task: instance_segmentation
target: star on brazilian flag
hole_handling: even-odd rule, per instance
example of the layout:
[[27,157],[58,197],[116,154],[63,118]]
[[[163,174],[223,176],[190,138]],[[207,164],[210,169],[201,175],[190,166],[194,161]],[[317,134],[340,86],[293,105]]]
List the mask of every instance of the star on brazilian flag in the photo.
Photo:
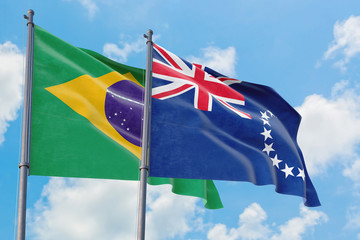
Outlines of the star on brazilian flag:
[[[143,89],[145,74],[144,70],[124,65],[113,61],[95,52],[75,47],[54,36],[38,26],[35,25],[34,42],[33,95],[32,102],[30,175],[130,180],[138,180],[141,149],[141,132],[143,109]],[[205,207],[214,209],[221,208],[222,204],[215,186],[211,180],[204,180],[157,178],[149,178],[149,184],[155,185],[164,184],[172,184],[172,191],[177,194],[201,197],[204,201]]]

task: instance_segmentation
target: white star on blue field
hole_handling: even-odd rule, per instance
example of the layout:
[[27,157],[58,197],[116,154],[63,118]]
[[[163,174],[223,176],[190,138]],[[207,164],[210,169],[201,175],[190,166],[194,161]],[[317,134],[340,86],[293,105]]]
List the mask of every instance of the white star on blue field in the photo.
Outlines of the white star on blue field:
[[[90,49],[121,63],[140,68],[145,68],[146,56],[144,34],[149,29],[153,29],[155,42],[186,60],[208,66],[232,78],[269,86],[276,90],[302,117],[297,140],[302,150],[309,175],[317,191],[322,206],[314,208],[305,207],[301,197],[275,193],[274,185],[258,186],[245,182],[215,181],[225,208],[218,210],[204,209],[201,199],[172,194],[169,186],[149,186],[148,191],[146,238],[151,240],[172,239],[203,240],[318,239],[336,240],[341,239],[360,239],[360,67],[360,2],[355,0],[343,1],[287,1],[283,0],[265,1],[169,1],[161,0],[139,1],[107,0],[65,0],[43,1],[38,0],[16,1],[5,0],[0,3],[1,14],[0,45],[0,229],[1,239],[15,239],[17,215],[18,167],[20,153],[22,120],[22,102],[27,31],[24,16],[30,8],[35,11],[34,22],[51,33],[75,46]],[[27,220],[27,240],[60,240],[136,239],[138,195],[138,182],[88,179],[75,179],[28,176]],[[287,181],[293,180],[304,181],[305,176],[304,169],[290,163],[278,153],[277,139],[272,127],[273,113],[263,110],[257,120],[262,125],[255,134],[265,143],[260,150],[269,156],[269,164]],[[123,118],[121,111],[115,111],[106,116],[115,121],[123,121],[122,130],[133,134],[129,119]]]

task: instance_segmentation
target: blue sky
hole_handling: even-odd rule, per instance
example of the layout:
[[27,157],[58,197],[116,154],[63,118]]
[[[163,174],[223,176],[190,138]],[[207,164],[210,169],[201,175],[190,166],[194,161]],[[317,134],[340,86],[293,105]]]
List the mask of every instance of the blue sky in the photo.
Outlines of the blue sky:
[[[199,199],[173,195],[167,186],[150,187],[148,195],[147,232],[148,239],[207,239],[211,240],[274,239],[360,239],[360,68],[360,1],[277,1],[185,1],[65,0],[43,1],[38,0],[16,1],[5,0],[0,2],[1,15],[0,44],[0,232],[2,239],[14,239],[20,146],[24,55],[26,46],[26,21],[22,18],[29,8],[35,10],[34,22],[72,45],[90,49],[123,63],[141,68],[145,68],[145,44],[142,36],[150,27],[154,32],[156,42],[183,58],[206,64],[221,72],[238,79],[271,86],[300,112],[303,118],[298,138],[311,177],[323,206],[315,208],[304,208],[301,198],[274,193],[274,186],[257,187],[249,183],[216,182],[225,208],[220,210],[206,210]],[[28,189],[28,210],[27,229],[28,239],[91,239],[135,239],[136,229],[138,183],[134,182],[40,177],[30,175]]]

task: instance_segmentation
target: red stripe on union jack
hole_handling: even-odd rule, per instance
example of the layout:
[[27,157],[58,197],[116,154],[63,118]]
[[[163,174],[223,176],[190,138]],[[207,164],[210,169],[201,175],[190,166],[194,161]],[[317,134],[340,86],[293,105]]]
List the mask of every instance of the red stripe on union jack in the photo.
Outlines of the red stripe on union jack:
[[153,60],[153,76],[159,79],[171,82],[152,89],[152,97],[163,100],[180,95],[192,89],[195,89],[194,100],[194,107],[200,110],[207,111],[212,111],[212,102],[214,98],[225,107],[235,113],[244,118],[251,119],[250,115],[239,110],[229,104],[229,103],[241,105],[245,105],[245,100],[244,96],[227,85],[228,83],[237,82],[241,82],[238,80],[224,77],[216,78],[204,71],[205,67],[197,64],[188,65],[179,57],[155,44],[154,45],[154,50],[167,62],[165,63],[155,58]]

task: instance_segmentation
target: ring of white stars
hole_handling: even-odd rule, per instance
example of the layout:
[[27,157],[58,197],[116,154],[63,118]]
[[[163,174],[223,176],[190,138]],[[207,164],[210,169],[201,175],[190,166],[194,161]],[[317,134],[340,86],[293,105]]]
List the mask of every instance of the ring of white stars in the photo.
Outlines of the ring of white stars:
[[[285,163],[284,169],[279,166],[279,163],[283,162],[276,153],[276,151],[273,147],[273,142],[266,141],[269,139],[273,139],[271,135],[271,131],[270,119],[275,116],[268,110],[267,110],[263,112],[260,111],[261,115],[260,120],[262,120],[264,125],[263,127],[264,131],[260,133],[260,134],[264,136],[264,149],[261,151],[266,152],[272,162],[273,166],[285,173],[285,179],[289,176],[295,177],[294,173],[293,172],[294,167],[290,166],[290,167]],[[301,177],[304,182],[305,180],[305,174],[303,169],[298,168],[299,173],[295,176],[297,177]],[[274,157],[270,157],[270,152],[275,152],[275,156]]]

